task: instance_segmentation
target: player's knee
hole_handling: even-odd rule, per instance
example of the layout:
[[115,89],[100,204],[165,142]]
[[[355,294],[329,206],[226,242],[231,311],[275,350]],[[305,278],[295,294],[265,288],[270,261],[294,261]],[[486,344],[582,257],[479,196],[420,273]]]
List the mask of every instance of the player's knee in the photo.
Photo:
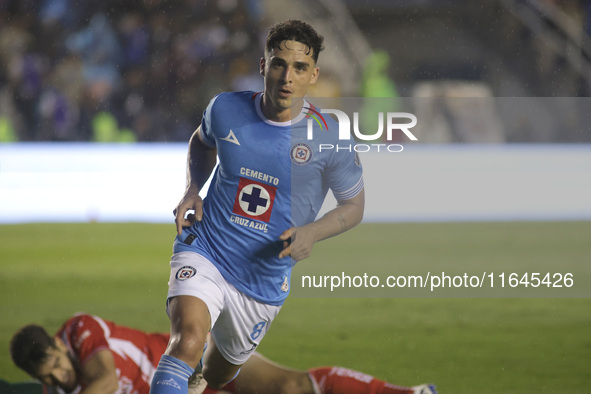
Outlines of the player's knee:
[[169,347],[169,354],[177,356],[181,356],[181,358],[191,360],[196,367],[202,357],[206,336],[201,333],[197,330],[191,329],[187,329],[181,331],[178,333],[171,336]]

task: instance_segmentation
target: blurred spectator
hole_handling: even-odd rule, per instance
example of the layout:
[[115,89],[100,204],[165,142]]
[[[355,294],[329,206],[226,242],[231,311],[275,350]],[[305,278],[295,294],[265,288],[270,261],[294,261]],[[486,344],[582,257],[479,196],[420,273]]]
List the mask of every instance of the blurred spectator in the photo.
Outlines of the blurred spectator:
[[[396,112],[400,110],[400,102],[398,93],[394,81],[388,76],[388,70],[391,60],[387,52],[383,50],[377,50],[372,53],[367,61],[363,74],[361,90],[362,96],[366,98],[361,110],[361,128],[363,134],[375,135],[380,129],[385,130],[384,126],[386,122],[382,117],[381,128],[377,114],[381,113]],[[380,138],[373,142],[400,142],[400,140],[392,139],[387,140],[387,133],[384,131]]]
[[188,0],[135,0],[129,1],[105,0],[101,2],[62,0],[0,0],[0,140],[29,141],[186,141],[194,130],[210,97],[224,90],[247,89],[262,90],[258,66],[261,53],[251,53],[263,33],[260,25],[262,14],[259,0],[218,0],[211,2]]
[[16,141],[16,135],[14,132],[14,130],[10,121],[7,117],[3,116],[0,116],[0,143],[5,142],[12,142]]

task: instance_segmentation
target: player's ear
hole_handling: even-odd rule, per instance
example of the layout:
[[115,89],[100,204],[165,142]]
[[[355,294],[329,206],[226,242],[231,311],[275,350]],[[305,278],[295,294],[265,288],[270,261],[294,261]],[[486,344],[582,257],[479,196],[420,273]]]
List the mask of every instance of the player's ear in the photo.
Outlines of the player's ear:
[[320,67],[314,67],[311,78],[310,83],[311,84],[315,84],[319,76],[320,71],[319,68]]
[[265,63],[266,65],[265,58],[263,57],[261,57],[260,62],[260,74],[263,76],[265,76]]
[[60,351],[64,351],[67,352],[67,347],[64,341],[58,336],[54,336],[54,339],[57,350],[58,348]]

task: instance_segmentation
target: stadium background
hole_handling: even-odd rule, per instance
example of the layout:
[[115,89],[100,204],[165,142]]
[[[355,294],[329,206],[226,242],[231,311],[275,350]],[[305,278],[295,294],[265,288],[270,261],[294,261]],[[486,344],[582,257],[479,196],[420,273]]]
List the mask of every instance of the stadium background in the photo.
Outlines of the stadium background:
[[[367,221],[351,232],[316,246],[316,254],[301,268],[326,274],[358,269],[361,262],[374,270],[403,266],[410,272],[426,264],[460,271],[476,264],[516,270],[577,270],[588,289],[591,224],[585,198],[589,193],[589,99],[590,85],[589,6],[587,2],[506,0],[479,2],[453,0],[347,1],[321,0],[295,3],[251,0],[92,2],[60,0],[32,1],[0,1],[0,138],[0,200],[2,212],[0,231],[0,363],[3,380],[21,380],[27,377],[11,365],[7,351],[9,338],[19,326],[33,321],[54,329],[71,314],[82,310],[147,330],[168,330],[163,304],[173,226],[158,219],[129,223],[93,216],[87,206],[83,218],[69,219],[68,212],[54,211],[52,220],[42,219],[55,208],[46,198],[52,194],[34,185],[49,174],[30,170],[32,162],[44,168],[43,155],[64,154],[60,175],[70,183],[63,194],[83,198],[78,192],[86,176],[67,177],[83,160],[86,150],[133,156],[138,151],[159,152],[183,148],[210,97],[221,90],[262,89],[257,67],[267,26],[290,16],[311,21],[326,38],[326,52],[321,55],[322,81],[311,93],[315,96],[374,97],[392,98],[423,113],[418,119],[431,125],[421,130],[419,147],[436,152],[497,150],[504,153],[516,147],[539,155],[533,164],[548,163],[547,173],[572,176],[572,190],[562,191],[564,201],[524,219],[516,214],[485,220],[480,215],[427,218],[398,217],[381,224]],[[588,367],[591,357],[589,301],[587,293],[562,299],[545,292],[540,299],[527,291],[514,298],[485,298],[476,291],[456,298],[425,297],[367,298],[350,293],[335,297],[290,299],[260,350],[273,359],[299,369],[322,364],[345,365],[403,385],[433,380],[443,392],[588,393]],[[123,166],[99,170],[111,175],[132,174],[130,161],[114,162]],[[121,194],[125,180],[118,179],[118,191],[106,192],[115,201],[129,198]],[[170,210],[176,202],[158,201],[153,210]],[[9,198],[16,194],[26,208],[20,212]],[[528,198],[528,187],[505,192]],[[141,182],[130,199],[143,200]],[[16,170],[5,159],[19,154]],[[172,177],[182,176],[182,162]],[[575,210],[560,211],[574,201]],[[462,97],[480,104],[470,107]],[[404,212],[395,202],[389,209]]]

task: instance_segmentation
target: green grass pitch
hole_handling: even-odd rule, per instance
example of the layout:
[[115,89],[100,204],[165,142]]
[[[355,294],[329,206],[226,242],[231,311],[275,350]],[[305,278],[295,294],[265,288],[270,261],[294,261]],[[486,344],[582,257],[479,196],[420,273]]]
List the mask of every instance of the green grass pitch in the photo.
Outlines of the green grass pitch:
[[[359,370],[400,385],[409,385],[427,382],[435,382],[442,393],[589,393],[589,366],[591,362],[591,267],[591,222],[516,223],[459,223],[363,224],[347,233],[316,245],[314,256],[297,264],[292,277],[293,292],[260,348],[262,353],[283,364],[300,369],[323,365],[339,365]],[[53,331],[72,313],[83,311],[149,331],[168,331],[164,303],[169,272],[168,263],[175,231],[173,225],[84,223],[80,224],[33,224],[0,226],[0,378],[12,381],[26,380],[27,376],[12,365],[8,353],[8,343],[13,333],[22,325],[35,322]],[[458,274],[462,272],[575,272],[575,293],[565,293],[558,289],[536,292],[531,289],[488,293],[478,289],[457,293],[389,293],[385,290],[369,295],[351,288],[335,294],[309,292],[296,286],[302,275],[373,274],[411,274],[425,271]]]

